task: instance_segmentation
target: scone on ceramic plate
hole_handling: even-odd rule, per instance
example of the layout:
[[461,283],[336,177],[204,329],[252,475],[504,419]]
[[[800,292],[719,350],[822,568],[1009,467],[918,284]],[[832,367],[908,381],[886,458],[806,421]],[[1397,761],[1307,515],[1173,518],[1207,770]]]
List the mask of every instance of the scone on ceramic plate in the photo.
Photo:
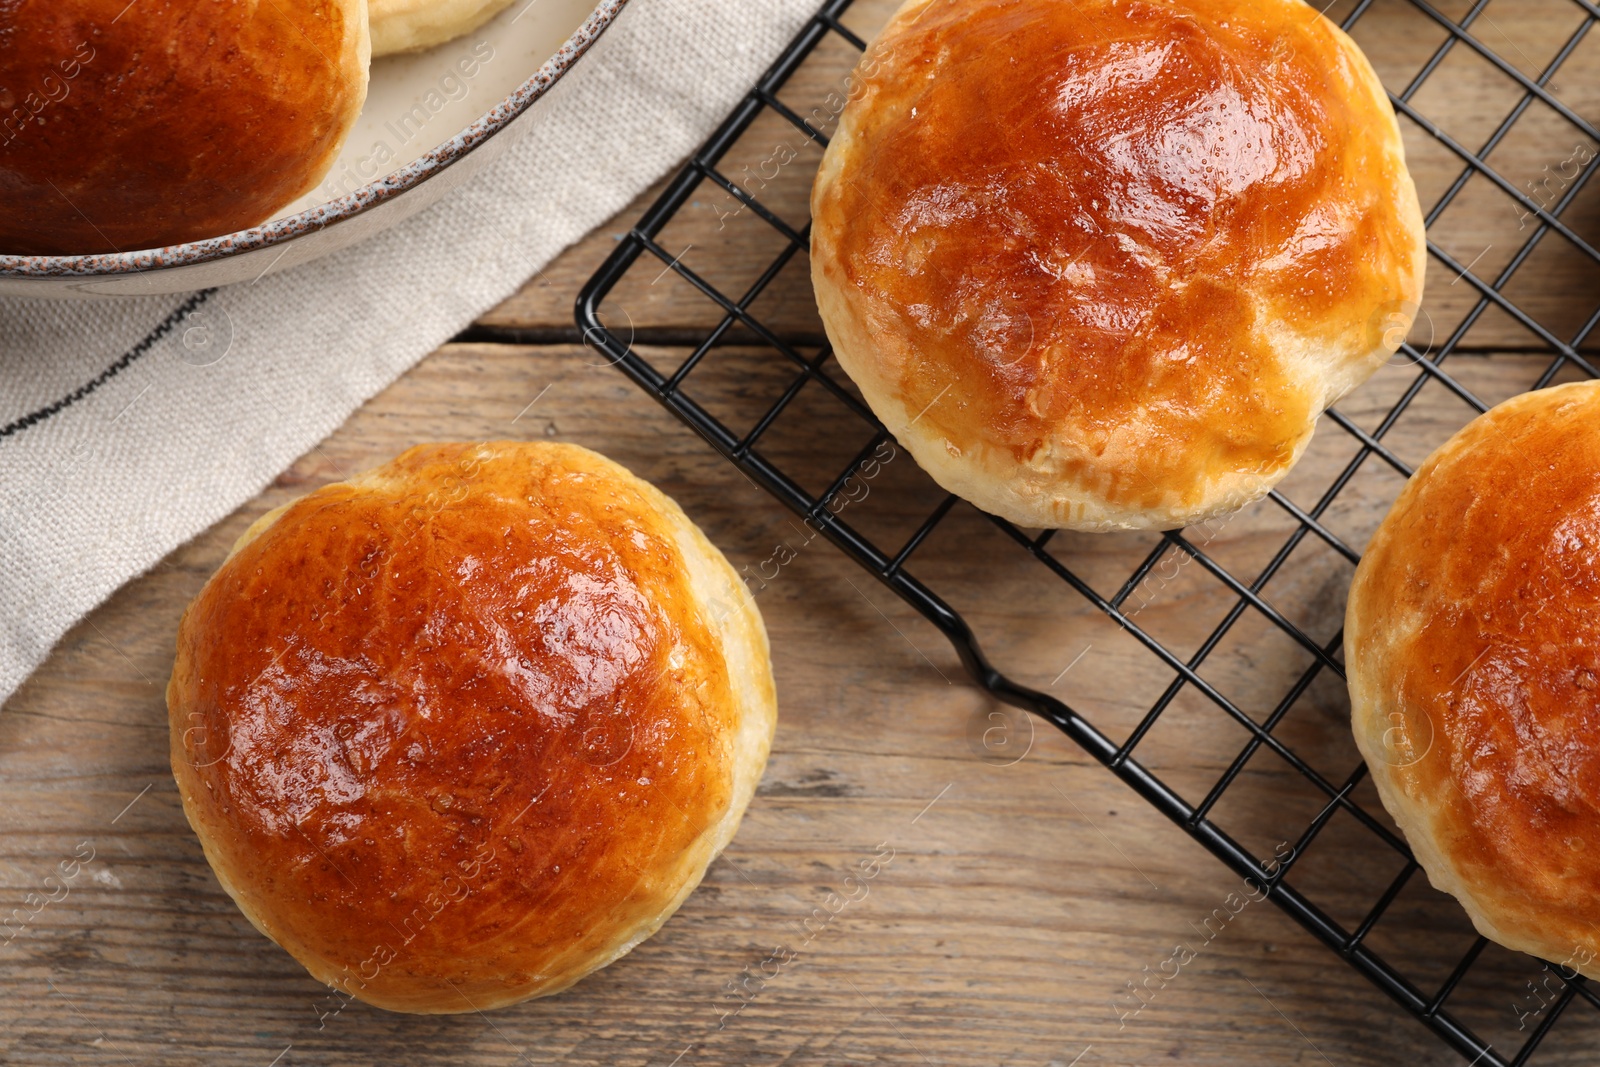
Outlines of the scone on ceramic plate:
[[369,38],[365,0],[278,0],[272,3],[130,3],[126,0],[19,0],[0,5],[0,254],[37,255],[112,253],[166,246],[241,230],[261,222],[315,188],[336,159],[359,116],[368,88]]
[[368,0],[374,56],[419,51],[470,33],[511,4],[514,0]]

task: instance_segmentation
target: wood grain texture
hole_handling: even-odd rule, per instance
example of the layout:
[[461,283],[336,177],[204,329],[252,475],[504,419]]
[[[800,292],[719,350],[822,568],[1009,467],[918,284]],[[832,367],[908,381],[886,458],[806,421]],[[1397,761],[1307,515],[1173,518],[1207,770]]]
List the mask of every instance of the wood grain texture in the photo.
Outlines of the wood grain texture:
[[[1252,902],[1207,938],[1240,882],[1070,743],[993,705],[966,683],[940,634],[863,575],[576,340],[570,312],[575,292],[653,196],[654,189],[482,318],[474,337],[532,342],[450,344],[421,363],[237,513],[160,563],[76,627],[0,715],[0,913],[27,916],[0,934],[0,1063],[644,1065],[789,1064],[1110,1065],[1451,1064],[1460,1060],[1273,907]],[[180,612],[251,520],[296,495],[383,461],[420,440],[506,438],[567,440],[601,450],[674,496],[739,568],[793,555],[758,597],[774,644],[781,722],[768,774],[736,841],[675,919],[627,958],[560,996],[485,1015],[414,1019],[338,1002],[248,924],[217,886],[182,815],[168,765],[164,688]],[[1173,677],[1130,637],[961,504],[912,559],[910,570],[966,613],[998,667],[1059,695],[1115,738],[1125,737]],[[1242,712],[1261,722],[1313,658],[1252,609],[1217,644],[1199,673]],[[1137,753],[1186,797],[1201,796],[1247,742],[1247,732],[1186,686]],[[1299,832],[1327,801],[1275,755],[1258,751],[1213,814],[1242,843],[1265,856]],[[737,288],[777,254],[770,227],[705,189],[661,241],[716,284]],[[1336,816],[1290,877],[1341,923],[1354,925],[1399,864],[1347,815]],[[1368,943],[1432,990],[1472,940],[1460,909],[1414,877]],[[1237,599],[1194,563],[1163,568],[1128,601],[1135,623],[1184,656],[1194,653]],[[671,367],[715,316],[684,282],[642,262],[614,297],[652,360]],[[866,438],[843,407],[808,388],[760,447],[814,486],[832,476]],[[1450,1005],[1499,1050],[1544,1017],[1524,981],[1541,981],[1536,962],[1491,948]],[[1261,594],[1317,643],[1338,631],[1351,564],[1310,536]],[[749,423],[793,375],[769,350],[733,342],[714,350],[688,387],[718,417]],[[1488,403],[1531,385],[1549,361],[1508,318],[1481,317],[1449,371]],[[1356,765],[1342,686],[1323,671],[1277,725],[1274,733],[1318,772],[1337,782]],[[887,544],[905,536],[941,497],[903,455],[886,465],[848,521]],[[1208,556],[1248,582],[1263,569],[1295,526],[1287,512],[1266,501],[1194,537]],[[1393,87],[1439,37],[1398,0],[1377,0],[1356,35]],[[1402,483],[1397,471],[1370,457],[1322,518],[1329,531],[1359,551]],[[1525,0],[1487,12],[1532,73],[1577,24],[1568,0]],[[1156,543],[1152,535],[1060,536],[1050,551],[1106,596]],[[1384,442],[1412,465],[1471,416],[1466,403],[1429,383]],[[1516,98],[1491,79],[1417,100],[1439,121],[1484,138]],[[1465,201],[1440,223],[1436,240],[1465,261],[1518,228],[1514,209]],[[1308,510],[1356,450],[1352,438],[1327,420],[1282,492]],[[802,346],[819,334],[800,255],[757,304],[763,319]],[[1559,259],[1527,293],[1551,318],[1588,316],[1596,288]],[[1417,374],[1398,361],[1340,405],[1353,424],[1372,431]],[[1598,1040],[1592,1010],[1575,1005],[1533,1064],[1591,1064]],[[1556,83],[1580,114],[1600,113],[1594,44],[1583,44]],[[843,83],[851,53],[824,48],[784,95],[795,103]],[[762,193],[801,224],[809,170],[799,149]],[[1200,950],[1135,1016],[1128,986],[1159,970],[1180,942]],[[1472,304],[1437,273],[1428,304],[1441,340]],[[793,129],[759,125],[728,169],[756,171]],[[842,904],[844,877],[883,843],[895,851],[864,897]],[[1413,147],[1425,209],[1460,169]],[[1557,129],[1527,147],[1498,149],[1534,176],[1567,134]],[[861,0],[848,22],[867,33],[890,5]],[[1566,215],[1593,237],[1599,211],[1589,195]]]

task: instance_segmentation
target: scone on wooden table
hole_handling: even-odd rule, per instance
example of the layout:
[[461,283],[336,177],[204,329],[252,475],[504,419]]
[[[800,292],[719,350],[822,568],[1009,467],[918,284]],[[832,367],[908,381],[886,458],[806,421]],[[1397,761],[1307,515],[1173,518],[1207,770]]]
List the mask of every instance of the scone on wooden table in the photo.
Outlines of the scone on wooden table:
[[765,632],[751,595],[724,558],[670,499],[608,459],[574,445],[506,442],[421,445],[365,475],[323,487],[255,522],[184,614],[168,693],[173,767],[186,813],[220,882],[250,920],[322,981],[383,1009],[428,1013],[470,1012],[556,992],[628,952],[674,913],[733,835],[764,768],[777,713]]
[[1504,402],[1467,425],[1420,466],[1367,546],[1350,590],[1344,639],[1354,734],[1382,798],[1434,887],[1457,896],[1481,935],[1600,979],[1600,649],[1600,383],[1584,382],[1528,393]]
[[368,0],[374,57],[423,50],[470,33],[511,4],[512,0]]
[[1183,527],[1266,494],[1302,453],[1320,413],[1389,358],[1422,296],[1425,232],[1394,114],[1373,69],[1343,31],[1298,0],[909,0],[862,58],[812,191],[812,276],[824,324],[839,362],[884,424],[940,484],[986,510],[1023,525],[1094,530]]

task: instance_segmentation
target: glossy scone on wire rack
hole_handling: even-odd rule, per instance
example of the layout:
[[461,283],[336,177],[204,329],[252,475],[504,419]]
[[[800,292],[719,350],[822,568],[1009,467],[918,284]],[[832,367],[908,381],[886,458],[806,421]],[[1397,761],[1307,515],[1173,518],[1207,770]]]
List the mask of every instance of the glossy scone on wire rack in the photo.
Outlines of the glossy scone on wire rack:
[[1355,736],[1383,800],[1434,886],[1459,898],[1480,933],[1499,943],[1600,977],[1600,794],[1600,383],[1586,382],[1524,394],[1501,404],[1468,425],[1419,466],[1363,554],[1351,589],[1344,640]]
[[884,424],[944,488],[1023,526],[1093,530],[1181,527],[1265,495],[1301,454],[1323,409],[1368,377],[1397,347],[1422,295],[1425,232],[1395,117],[1374,71],[1344,32],[1297,0],[909,0],[863,57],[812,192],[812,273],[820,310],[837,358]]
[[257,520],[183,616],[168,694],[173,767],[187,815],[220,882],[250,920],[322,981],[384,1009],[428,1013],[469,1012],[556,992],[628,952],[675,912],[734,833],[764,768],[777,713],[765,633],[753,599],[724,558],[670,499],[608,459],[573,445],[506,443],[421,445],[359,478],[326,486]]

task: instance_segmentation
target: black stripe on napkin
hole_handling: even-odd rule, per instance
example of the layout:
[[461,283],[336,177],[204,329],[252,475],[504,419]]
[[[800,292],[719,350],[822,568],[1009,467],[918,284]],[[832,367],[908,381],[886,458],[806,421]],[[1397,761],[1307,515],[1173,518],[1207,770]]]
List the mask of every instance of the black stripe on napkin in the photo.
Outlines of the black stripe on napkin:
[[50,418],[90,394],[148,352],[153,345],[179,325],[217,290],[213,288],[198,291],[172,312],[140,341],[108,366],[94,378],[53,402],[0,427],[0,438],[6,438]]

